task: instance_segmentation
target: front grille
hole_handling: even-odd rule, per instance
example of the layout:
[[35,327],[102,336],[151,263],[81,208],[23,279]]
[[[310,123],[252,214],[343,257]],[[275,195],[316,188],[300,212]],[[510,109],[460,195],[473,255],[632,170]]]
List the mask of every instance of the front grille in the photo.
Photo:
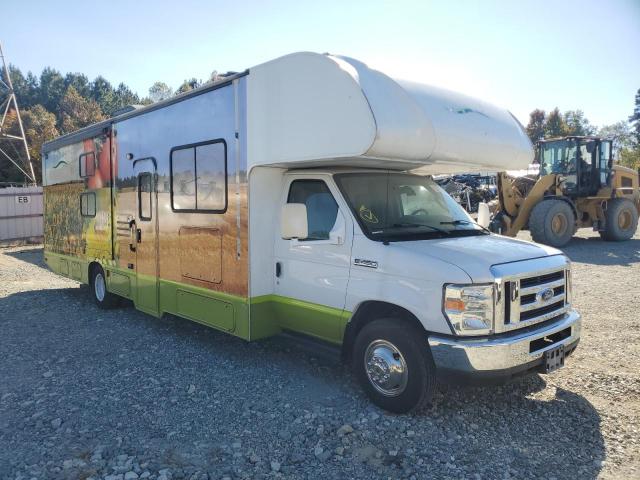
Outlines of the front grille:
[[561,309],[564,305],[564,300],[558,302],[531,310],[525,312],[521,312],[520,317],[520,321],[526,321],[539,316]]
[[[536,294],[529,294],[527,295],[523,295],[521,298],[520,305],[525,305],[536,302]],[[554,290],[554,296],[560,295],[560,294],[564,293],[565,289],[565,285],[560,285],[562,286],[555,287]]]
[[522,275],[515,278],[504,278],[504,325],[503,330],[509,330],[526,326],[551,319],[563,314],[569,309],[566,296],[566,272],[564,268],[554,271],[531,275]]
[[527,278],[520,279],[520,288],[527,288],[543,284],[564,278],[564,271],[563,270],[546,274]]

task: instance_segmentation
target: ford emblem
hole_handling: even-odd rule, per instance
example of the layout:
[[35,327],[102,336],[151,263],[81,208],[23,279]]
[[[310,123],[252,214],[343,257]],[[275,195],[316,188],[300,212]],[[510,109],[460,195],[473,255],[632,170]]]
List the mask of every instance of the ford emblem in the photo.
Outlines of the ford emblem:
[[546,302],[550,300],[550,299],[554,297],[554,290],[551,288],[547,288],[543,290],[539,292],[538,291],[537,298],[538,296],[538,301]]

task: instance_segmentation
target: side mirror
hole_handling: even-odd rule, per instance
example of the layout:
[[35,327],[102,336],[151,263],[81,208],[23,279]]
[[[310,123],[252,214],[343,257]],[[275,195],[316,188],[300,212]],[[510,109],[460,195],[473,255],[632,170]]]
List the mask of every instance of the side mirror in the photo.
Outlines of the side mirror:
[[490,212],[488,204],[484,202],[480,202],[478,206],[478,212],[477,223],[483,227],[488,228],[490,224]]
[[303,239],[307,238],[308,234],[307,209],[305,204],[295,203],[289,203],[282,206],[281,217],[281,237],[284,239]]

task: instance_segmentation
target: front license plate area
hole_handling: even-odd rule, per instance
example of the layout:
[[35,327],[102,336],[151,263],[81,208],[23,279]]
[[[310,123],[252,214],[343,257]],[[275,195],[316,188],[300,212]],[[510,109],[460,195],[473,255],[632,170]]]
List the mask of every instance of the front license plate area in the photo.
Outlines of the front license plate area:
[[550,373],[564,366],[565,356],[565,345],[560,345],[544,352],[544,367],[545,373]]

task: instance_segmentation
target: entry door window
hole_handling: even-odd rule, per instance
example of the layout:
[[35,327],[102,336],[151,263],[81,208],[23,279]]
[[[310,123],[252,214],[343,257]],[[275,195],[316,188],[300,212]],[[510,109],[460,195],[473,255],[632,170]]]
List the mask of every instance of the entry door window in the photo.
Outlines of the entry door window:
[[339,207],[325,182],[321,180],[296,180],[291,183],[287,202],[305,204],[307,209],[308,233],[306,241],[313,240],[327,240],[331,237],[329,235],[335,224]]
[[138,194],[139,216],[140,220],[149,221],[152,219],[152,204],[153,182],[153,178],[151,173],[141,173],[138,177]]

